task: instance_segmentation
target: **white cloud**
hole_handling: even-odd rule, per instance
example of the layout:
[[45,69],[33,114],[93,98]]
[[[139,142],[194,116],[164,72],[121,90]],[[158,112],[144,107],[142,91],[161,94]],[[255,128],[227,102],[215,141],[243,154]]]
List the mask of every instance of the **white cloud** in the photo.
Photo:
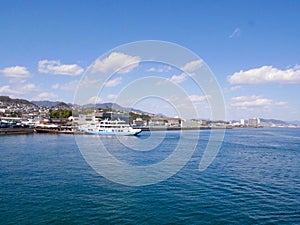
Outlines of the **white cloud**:
[[274,82],[283,83],[300,83],[300,69],[297,65],[293,68],[289,68],[285,70],[278,69],[271,66],[261,66],[263,67],[251,69],[246,71],[241,70],[240,72],[237,72],[232,75],[228,76],[228,79],[231,84],[245,84],[266,83]]
[[114,87],[120,84],[122,80],[122,78],[120,77],[113,79],[106,82],[105,83],[105,87]]
[[201,60],[197,60],[189,62],[182,67],[180,68],[185,72],[178,75],[174,75],[168,80],[172,82],[173,82],[177,84],[181,83],[186,80],[189,76],[193,76],[195,71],[200,68],[204,65],[204,62]]
[[163,67],[157,67],[159,68],[155,67],[152,67],[146,70],[148,72],[159,72],[157,73],[167,72],[171,70],[173,68],[170,66],[165,66]]
[[27,84],[26,84],[22,87],[20,89],[24,94],[32,91],[36,91],[37,89],[36,85],[31,83]]
[[294,66],[294,68],[295,70],[299,70],[300,68],[300,64],[299,66],[298,64]]
[[183,72],[191,73],[195,72],[197,69],[201,68],[204,64],[203,60],[197,60],[189,62],[182,67],[181,66],[181,70],[185,71]]
[[[118,95],[113,94],[109,94],[106,96],[94,96],[90,98],[89,97],[88,103],[93,104],[99,103],[110,102],[114,102],[118,96]],[[124,105],[126,105],[125,103]]]
[[152,67],[148,69],[147,68],[147,72],[160,72],[158,73],[163,72],[164,72],[164,69],[162,68],[158,68]]
[[22,94],[21,92],[15,89],[12,89],[9,85],[5,85],[1,87],[0,88],[0,95],[15,95]]
[[209,97],[210,99],[210,96],[208,95],[201,95],[203,96],[199,95],[192,95],[188,96],[189,100],[195,103],[205,102]]
[[104,60],[97,59],[95,63],[92,67],[92,73],[102,72],[106,72],[111,70],[116,71],[123,74],[127,73],[133,70],[138,64],[141,60],[142,59],[138,56],[132,56],[119,52],[112,52],[109,56],[103,59]]
[[240,28],[235,28],[234,30],[229,37],[230,38],[232,38],[240,36],[241,32]]
[[5,85],[1,87],[0,88],[0,95],[9,95],[13,96],[18,95],[23,95],[29,93],[33,91],[36,91],[37,89],[35,85],[30,83],[31,84],[25,84],[24,86],[16,88],[12,88],[10,85]]
[[283,106],[287,104],[286,102],[282,102],[282,101],[277,102],[267,98],[262,97],[262,96],[253,95],[251,96],[243,96],[233,97],[231,106],[236,107],[258,107],[277,106]]
[[34,98],[34,100],[39,101],[48,100],[52,101],[56,101],[58,100],[58,96],[56,94],[48,92],[43,92],[39,94]]
[[59,60],[42,60],[38,62],[38,71],[41,73],[61,75],[65,75],[76,76],[82,74],[84,70],[79,65],[75,64],[61,64]]
[[181,83],[187,79],[188,75],[184,73],[183,73],[179,75],[174,75],[168,80],[170,81],[177,84]]
[[26,78],[30,77],[30,74],[26,67],[20,66],[16,66],[12,67],[9,67],[5,68],[2,70],[1,71],[4,76],[14,78]]
[[88,103],[93,104],[101,103],[102,101],[102,99],[98,96],[95,96],[91,97],[88,101]]
[[74,91],[76,90],[79,84],[79,80],[74,80],[67,83],[63,84],[57,84],[59,83],[52,85],[52,89],[60,90],[69,91],[71,90]]
[[51,86],[53,90],[54,89],[60,89],[61,87],[61,85],[57,83]]
[[230,87],[230,91],[233,91],[240,90],[242,87],[239,85],[235,86]]
[[117,95],[111,94],[110,93],[107,97],[108,100],[115,100],[117,97]]

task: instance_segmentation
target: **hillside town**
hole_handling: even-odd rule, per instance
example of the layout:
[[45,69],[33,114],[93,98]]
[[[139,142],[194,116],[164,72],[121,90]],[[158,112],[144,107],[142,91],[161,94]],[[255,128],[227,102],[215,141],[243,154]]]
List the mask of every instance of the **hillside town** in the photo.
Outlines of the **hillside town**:
[[32,102],[22,99],[13,99],[7,96],[0,96],[0,128],[29,128],[39,132],[54,131],[68,133],[74,133],[78,132],[78,126],[91,123],[96,123],[106,119],[111,121],[116,120],[124,121],[134,127],[142,128],[143,130],[156,129],[165,129],[169,130],[184,129],[201,129],[224,128],[258,128],[267,126],[270,127],[298,127],[295,125],[286,123],[282,121],[276,124],[268,123],[262,123],[260,118],[250,118],[247,120],[241,119],[238,121],[213,121],[206,119],[200,119],[198,118],[185,120],[181,118],[171,118],[166,116],[153,114],[132,109],[132,110],[121,109],[120,106],[116,109],[106,106],[107,107],[76,106],[71,104],[67,104],[63,102],[51,102],[47,104],[44,102]]

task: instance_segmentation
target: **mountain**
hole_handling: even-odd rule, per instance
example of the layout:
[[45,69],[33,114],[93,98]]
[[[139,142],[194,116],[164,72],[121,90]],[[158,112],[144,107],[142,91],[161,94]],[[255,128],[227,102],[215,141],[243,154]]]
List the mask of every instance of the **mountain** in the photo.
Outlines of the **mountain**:
[[67,109],[71,108],[72,104],[68,104],[64,102],[59,102],[59,103],[55,105],[55,107],[64,108],[69,108]]
[[68,104],[63,102],[55,101],[51,101],[45,100],[43,101],[30,101],[34,104],[38,106],[49,107],[60,107],[69,108],[73,105],[72,104]]
[[287,121],[288,123],[293,124],[300,126],[300,121],[298,120],[294,120],[292,121]]
[[126,108],[119,105],[115,103],[97,103],[95,107],[98,108],[112,108],[116,110],[118,110],[127,111],[125,110]]
[[32,105],[34,106],[35,104],[25,99],[15,99],[11,98],[8,96],[0,96],[0,102],[1,102],[7,105],[14,104],[19,104]]
[[45,100],[43,101],[30,101],[34,104],[40,106],[49,106],[50,107],[55,106],[60,102],[56,101],[57,102]]
[[266,123],[279,124],[283,124],[287,125],[288,123],[284,121],[276,119],[268,119],[260,118],[260,122],[262,123]]
[[95,104],[89,103],[91,104],[87,104],[82,107],[87,108],[97,108],[110,109],[112,108],[118,110],[124,110],[124,107],[121,106],[117,104],[111,103],[99,103]]
[[274,125],[279,126],[285,126],[294,125],[298,125],[300,124],[292,123],[293,122],[284,121],[276,119],[268,119],[260,118],[261,125],[266,126],[270,126]]
[[157,116],[162,117],[167,117],[167,116],[161,113],[158,113]]
[[124,107],[116,103],[112,103],[108,102],[110,103],[105,103],[89,104],[83,106],[86,108],[95,108],[110,109],[114,109],[119,111],[132,112],[140,113],[145,114],[150,114],[141,110],[128,107]]

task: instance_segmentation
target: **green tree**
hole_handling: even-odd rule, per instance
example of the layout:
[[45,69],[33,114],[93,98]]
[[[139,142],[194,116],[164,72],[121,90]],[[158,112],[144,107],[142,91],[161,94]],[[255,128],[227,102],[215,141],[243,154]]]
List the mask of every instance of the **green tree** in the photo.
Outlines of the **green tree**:
[[58,110],[53,111],[50,113],[50,117],[53,118],[67,118],[71,116],[72,115],[72,111],[70,110],[64,110],[60,109]]

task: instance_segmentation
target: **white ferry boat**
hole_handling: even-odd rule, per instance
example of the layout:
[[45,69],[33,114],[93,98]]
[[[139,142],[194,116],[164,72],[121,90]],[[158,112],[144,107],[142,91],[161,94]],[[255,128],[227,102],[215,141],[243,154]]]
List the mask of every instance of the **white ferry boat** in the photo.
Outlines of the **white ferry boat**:
[[133,128],[123,120],[109,120],[105,119],[97,123],[93,123],[82,125],[78,127],[78,130],[86,133],[91,134],[108,135],[106,134],[115,135],[137,135],[143,130]]

